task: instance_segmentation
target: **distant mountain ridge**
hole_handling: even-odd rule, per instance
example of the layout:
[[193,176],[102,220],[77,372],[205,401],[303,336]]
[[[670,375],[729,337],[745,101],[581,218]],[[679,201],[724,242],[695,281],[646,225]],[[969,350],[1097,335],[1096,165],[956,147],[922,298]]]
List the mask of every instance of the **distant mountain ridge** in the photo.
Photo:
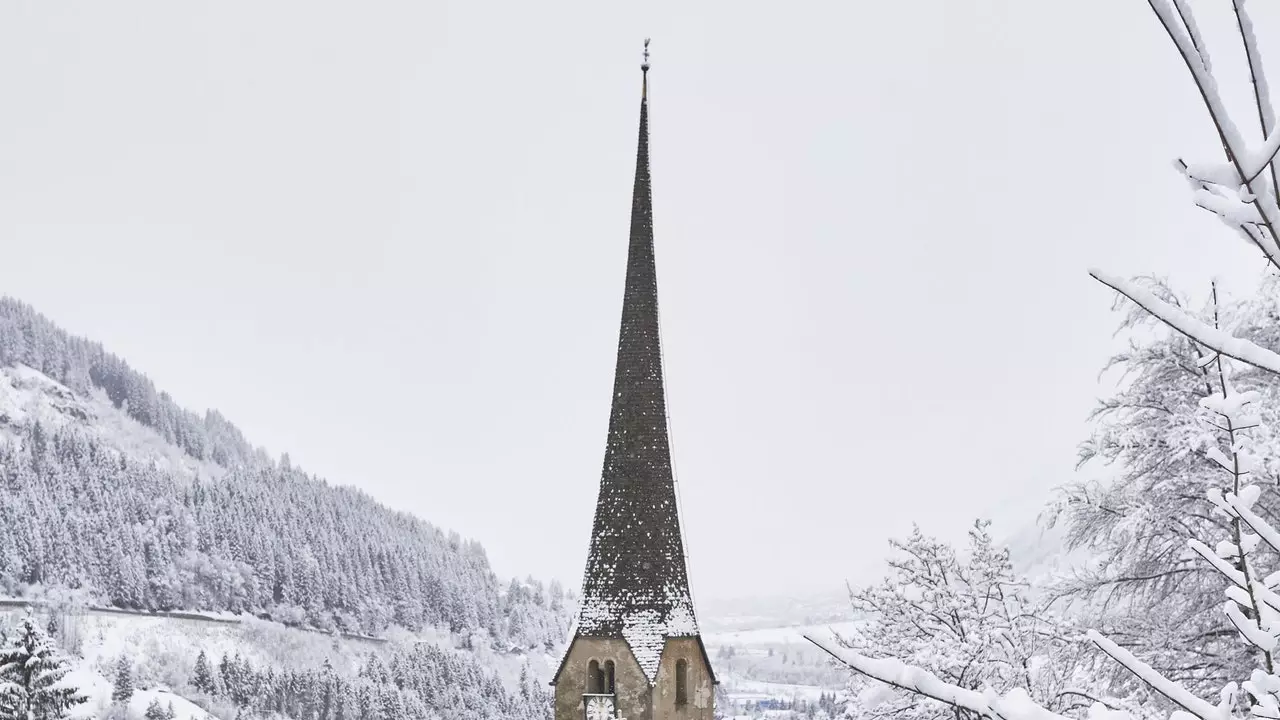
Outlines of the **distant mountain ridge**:
[[801,593],[790,595],[765,595],[734,597],[709,597],[702,600],[700,617],[706,632],[715,633],[795,627],[819,624],[846,622],[856,618],[846,588],[839,588],[827,592]]
[[413,516],[387,508],[357,489],[330,485],[251,445],[236,427],[213,409],[202,415],[184,409],[145,376],[95,342],[72,336],[27,305],[11,298],[0,298],[0,594],[19,595],[31,584],[89,589],[104,603],[126,608],[250,612],[291,624],[377,635],[393,624],[414,630],[433,625],[461,635],[483,632],[498,645],[551,648],[564,640],[570,599],[559,586],[521,580],[501,587],[479,543],[464,541]]

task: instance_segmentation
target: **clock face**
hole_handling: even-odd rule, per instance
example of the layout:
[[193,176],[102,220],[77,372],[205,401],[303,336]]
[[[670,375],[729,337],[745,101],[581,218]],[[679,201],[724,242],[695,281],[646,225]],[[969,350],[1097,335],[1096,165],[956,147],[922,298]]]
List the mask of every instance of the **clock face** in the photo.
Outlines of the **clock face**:
[[604,697],[593,697],[588,700],[586,708],[586,720],[612,720],[614,716],[612,698]]

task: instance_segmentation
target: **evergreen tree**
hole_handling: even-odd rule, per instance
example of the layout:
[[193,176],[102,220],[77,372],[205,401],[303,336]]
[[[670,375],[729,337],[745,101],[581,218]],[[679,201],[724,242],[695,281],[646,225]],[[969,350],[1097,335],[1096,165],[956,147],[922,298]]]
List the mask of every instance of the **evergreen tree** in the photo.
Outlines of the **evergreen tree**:
[[405,713],[404,703],[400,691],[393,684],[383,685],[379,706],[379,720],[403,720]]
[[197,691],[208,695],[213,695],[217,694],[217,685],[206,654],[203,650],[199,654],[193,671],[192,684]]
[[123,655],[118,659],[112,694],[112,701],[116,703],[127,704],[132,697],[134,690],[132,671],[132,664],[127,656]]
[[232,670],[231,675],[232,681],[226,683],[226,693],[238,706],[243,707],[247,706],[251,698],[256,694],[257,674],[247,659],[243,658],[238,654],[230,661],[229,666]]
[[333,720],[335,713],[336,698],[335,694],[336,677],[330,659],[326,658],[322,667],[319,685],[321,695],[318,710],[319,720]]
[[237,668],[233,662],[225,652],[219,663],[219,672],[222,690],[228,697],[233,697],[238,690],[239,684],[236,675]]
[[65,716],[68,710],[86,700],[77,689],[63,685],[62,680],[71,667],[68,660],[61,656],[42,629],[28,615],[11,634],[9,642],[0,652],[0,686],[6,689],[0,695],[0,720],[56,720]]
[[148,706],[145,712],[145,720],[166,720],[166,710],[160,703],[157,697]]

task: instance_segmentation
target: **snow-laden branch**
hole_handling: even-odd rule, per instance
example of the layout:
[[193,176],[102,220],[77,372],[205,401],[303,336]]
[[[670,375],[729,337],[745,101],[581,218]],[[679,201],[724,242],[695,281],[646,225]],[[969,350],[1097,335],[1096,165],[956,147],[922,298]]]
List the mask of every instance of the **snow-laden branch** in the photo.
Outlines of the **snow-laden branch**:
[[[1188,541],[1190,548],[1233,584],[1235,588],[1228,588],[1227,594],[1243,606],[1250,606],[1252,600],[1256,600],[1254,611],[1271,615],[1280,613],[1280,596],[1265,582],[1259,582],[1251,578],[1247,578],[1244,572],[1199,540],[1193,538]],[[1246,509],[1247,515],[1238,515],[1244,523],[1256,532],[1270,530],[1272,538],[1261,532],[1252,537],[1263,540],[1270,545],[1275,533],[1262,519]],[[1229,499],[1221,501],[1223,506],[1231,508],[1233,513],[1240,512],[1232,504],[1235,496],[1228,496]],[[1240,549],[1250,552],[1256,545],[1255,541]],[[1232,592],[1237,589],[1246,593],[1248,597],[1239,597]],[[1260,526],[1255,528],[1250,523],[1250,519],[1258,522]],[[1232,559],[1238,560],[1236,551],[1232,550]],[[1215,500],[1211,492],[1210,501]]]
[[[1242,156],[1238,158],[1238,164],[1231,162],[1220,163],[1188,164],[1184,172],[1189,178],[1216,185],[1237,187],[1246,183],[1255,181],[1280,153],[1280,132],[1273,130],[1268,135],[1261,146],[1252,150],[1242,150]],[[1252,222],[1266,222],[1259,214],[1259,219]],[[1240,172],[1244,173],[1243,179]]]
[[[1234,227],[1244,225],[1263,223],[1263,219],[1257,208],[1253,204],[1244,202],[1240,198],[1223,195],[1208,189],[1201,189],[1193,193],[1193,201],[1199,207],[1219,216],[1223,221]],[[1202,180],[1202,178],[1191,176],[1196,180]]]
[[[1252,19],[1246,7],[1246,0],[1233,0],[1233,6],[1250,73],[1251,84],[1258,113],[1262,134],[1269,139],[1275,134],[1276,126],[1275,112],[1271,101],[1269,84]],[[1274,164],[1271,164],[1271,179],[1274,190],[1280,192],[1280,185]],[[1273,159],[1276,151],[1271,152]]]
[[1097,269],[1090,269],[1091,276],[1120,293],[1175,330],[1218,353],[1272,373],[1280,374],[1280,355],[1246,340],[1234,337],[1224,331],[1211,327],[1176,307],[1159,299],[1151,293],[1132,282],[1103,272]]
[[1253,491],[1249,493],[1241,492],[1242,498],[1230,493],[1225,496],[1224,501],[1231,509],[1249,528],[1275,551],[1280,552],[1280,533],[1264,519],[1252,511],[1252,507],[1258,495],[1256,485],[1245,489]]
[[1257,177],[1274,158],[1280,146],[1280,136],[1268,137],[1262,148],[1251,150],[1235,123],[1220,92],[1208,59],[1207,50],[1194,34],[1194,25],[1187,26],[1184,16],[1185,7],[1176,6],[1168,0],[1148,0],[1150,6],[1160,20],[1170,38],[1176,46],[1193,78],[1225,149],[1228,162],[1238,181],[1230,183],[1220,183],[1223,168],[1208,174],[1216,184],[1243,186],[1241,199],[1254,205],[1272,238],[1276,238],[1276,227],[1280,225],[1280,209],[1266,188],[1254,186],[1266,184]]
[[1164,677],[1149,665],[1143,662],[1127,650],[1093,630],[1087,632],[1088,639],[1103,651],[1158,692],[1201,720],[1230,720],[1230,709],[1213,705],[1194,695],[1176,683]]
[[[1251,148],[1234,121],[1220,93],[1206,46],[1192,15],[1188,0],[1147,0],[1178,50],[1191,75],[1214,124],[1226,157],[1224,162],[1187,165],[1179,161],[1180,169],[1190,180],[1203,186],[1195,188],[1197,205],[1213,212],[1227,224],[1239,230],[1259,248],[1273,265],[1280,269],[1280,248],[1276,246],[1280,224],[1280,189],[1277,185],[1275,163],[1280,147],[1280,128],[1276,127],[1269,89],[1252,21],[1244,6],[1245,0],[1233,0],[1238,29],[1244,45],[1263,140],[1260,146]],[[1269,168],[1269,178],[1262,175]]]
[[[831,632],[804,634],[806,639],[852,670],[885,684],[930,698],[971,712],[991,720],[1071,720],[1066,717],[1050,711],[1036,704],[1020,687],[1002,696],[989,689],[981,693],[948,683],[924,669],[907,665],[897,660],[869,658],[841,645]],[[1128,714],[1110,709],[1097,702],[1089,715],[1096,720],[1132,720]]]
[[1212,212],[1238,232],[1248,244],[1260,250],[1274,266],[1280,269],[1280,247],[1263,226],[1257,223],[1230,223],[1227,216],[1219,210],[1235,208],[1232,203],[1242,204],[1238,197],[1230,202],[1221,202],[1217,200],[1202,201],[1201,193],[1226,198],[1229,194],[1220,187],[1235,182],[1237,177],[1234,165],[1229,163],[1210,166],[1200,166],[1194,169],[1179,159],[1175,164],[1176,169],[1189,179],[1197,206]]

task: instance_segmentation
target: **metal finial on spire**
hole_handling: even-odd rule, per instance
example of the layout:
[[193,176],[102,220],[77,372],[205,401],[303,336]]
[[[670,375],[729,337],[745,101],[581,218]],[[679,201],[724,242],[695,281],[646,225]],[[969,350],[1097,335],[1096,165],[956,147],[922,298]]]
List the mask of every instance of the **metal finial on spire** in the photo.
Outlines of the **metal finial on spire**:
[[650,42],[650,38],[645,38],[644,42],[643,61],[641,66],[642,72],[642,101],[647,103],[647,73],[649,69],[649,52],[648,47]]

